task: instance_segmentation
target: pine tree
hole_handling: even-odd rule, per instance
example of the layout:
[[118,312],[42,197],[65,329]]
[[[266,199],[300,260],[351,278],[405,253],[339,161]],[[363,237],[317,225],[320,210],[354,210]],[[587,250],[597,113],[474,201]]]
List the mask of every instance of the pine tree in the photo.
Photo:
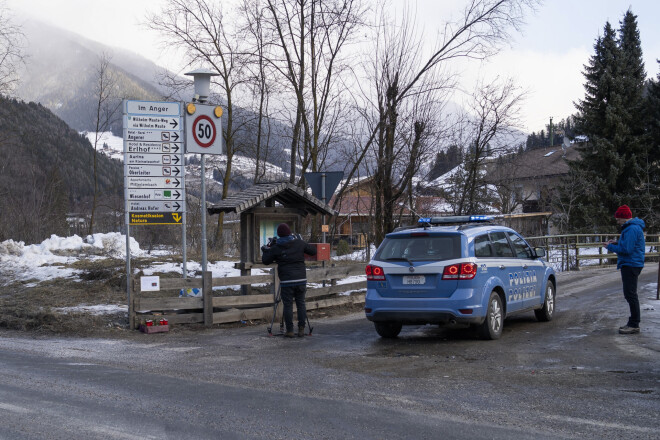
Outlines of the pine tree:
[[[646,128],[648,135],[648,144],[649,148],[647,158],[647,168],[648,171],[646,183],[642,187],[642,202],[644,219],[647,224],[648,230],[657,233],[660,227],[660,71],[655,80],[651,80],[648,86],[648,94],[646,102]],[[660,68],[660,59],[658,63]]]
[[642,95],[645,75],[640,42],[635,15],[629,10],[624,16],[619,32],[619,37],[608,21],[605,26],[603,35],[597,39],[594,46],[595,52],[585,67],[585,98],[577,103],[579,113],[575,119],[576,131],[589,136],[590,142],[580,147],[581,159],[572,163],[572,186],[575,179],[585,179],[593,190],[589,196],[585,193],[582,197],[575,197],[568,222],[574,231],[602,231],[614,228],[612,214],[618,206],[625,203],[633,207],[633,211],[641,205],[639,187],[644,178],[644,166],[649,145],[645,139]]

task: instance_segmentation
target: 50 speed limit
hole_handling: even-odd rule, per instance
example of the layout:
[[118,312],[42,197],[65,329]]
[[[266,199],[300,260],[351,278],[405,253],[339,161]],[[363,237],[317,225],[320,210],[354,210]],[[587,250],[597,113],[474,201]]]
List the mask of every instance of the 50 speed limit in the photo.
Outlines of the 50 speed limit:
[[216,136],[216,128],[214,123],[210,117],[205,115],[200,115],[195,119],[192,127],[192,131],[195,142],[201,147],[206,148],[210,147],[214,143]]

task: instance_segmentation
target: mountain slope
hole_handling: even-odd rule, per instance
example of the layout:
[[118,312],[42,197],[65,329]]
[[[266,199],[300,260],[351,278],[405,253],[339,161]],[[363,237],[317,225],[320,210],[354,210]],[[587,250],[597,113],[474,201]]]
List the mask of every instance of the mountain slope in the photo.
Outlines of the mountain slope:
[[[42,105],[0,97],[0,241],[8,238],[32,242],[40,241],[54,233],[66,235],[66,213],[89,209],[88,205],[94,193],[94,150],[88,140],[82,136]],[[121,208],[123,185],[123,165],[99,153],[97,160],[99,190],[105,209]]]
[[[73,128],[79,131],[89,131],[95,129],[95,109],[98,98],[94,92],[97,80],[100,55],[104,53],[110,57],[109,73],[116,77],[115,102],[123,98],[131,99],[160,100],[163,94],[157,85],[156,77],[162,69],[138,55],[122,50],[111,48],[62,29],[51,26],[28,18],[23,22],[22,29],[26,37],[27,44],[26,49],[27,59],[25,67],[20,75],[20,82],[15,92],[16,96],[26,101],[38,102],[51,110]],[[121,134],[121,110],[112,125],[112,131],[117,134]]]

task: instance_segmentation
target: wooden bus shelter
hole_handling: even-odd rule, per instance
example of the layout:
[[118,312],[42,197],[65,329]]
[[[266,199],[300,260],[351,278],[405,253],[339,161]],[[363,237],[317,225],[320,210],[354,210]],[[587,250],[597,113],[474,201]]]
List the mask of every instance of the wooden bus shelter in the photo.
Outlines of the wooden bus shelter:
[[[241,276],[250,276],[252,268],[261,263],[261,246],[267,243],[268,239],[276,235],[276,228],[279,223],[287,223],[295,234],[301,232],[302,219],[310,214],[314,215],[323,214],[332,216],[336,214],[332,208],[304,190],[287,182],[278,183],[260,183],[235,194],[208,208],[208,213],[212,215],[223,212],[240,214],[240,262],[236,267],[241,270]],[[249,286],[242,286],[243,294],[249,294]]]

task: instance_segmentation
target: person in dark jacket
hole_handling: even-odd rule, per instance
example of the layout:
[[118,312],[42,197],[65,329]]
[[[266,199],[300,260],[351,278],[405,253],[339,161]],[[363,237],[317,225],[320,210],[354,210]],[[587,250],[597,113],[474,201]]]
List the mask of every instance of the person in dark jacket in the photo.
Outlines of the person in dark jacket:
[[632,218],[632,212],[628,206],[622,205],[616,211],[615,218],[622,230],[618,241],[610,240],[605,244],[609,252],[617,253],[617,269],[621,270],[624,297],[629,304],[630,316],[626,325],[618,329],[620,334],[633,334],[641,332],[639,326],[641,317],[639,301],[637,291],[638,278],[644,265],[645,253],[645,240],[643,231],[646,222],[638,218]]
[[283,304],[283,315],[286,328],[285,337],[294,337],[293,326],[293,305],[294,299],[297,307],[298,329],[298,336],[303,338],[305,329],[306,315],[305,295],[306,291],[306,271],[304,254],[316,255],[316,248],[311,246],[299,237],[292,235],[289,226],[285,223],[280,223],[277,228],[277,238],[274,244],[270,246],[263,246],[262,262],[267,265],[276,262],[280,281],[281,297]]

